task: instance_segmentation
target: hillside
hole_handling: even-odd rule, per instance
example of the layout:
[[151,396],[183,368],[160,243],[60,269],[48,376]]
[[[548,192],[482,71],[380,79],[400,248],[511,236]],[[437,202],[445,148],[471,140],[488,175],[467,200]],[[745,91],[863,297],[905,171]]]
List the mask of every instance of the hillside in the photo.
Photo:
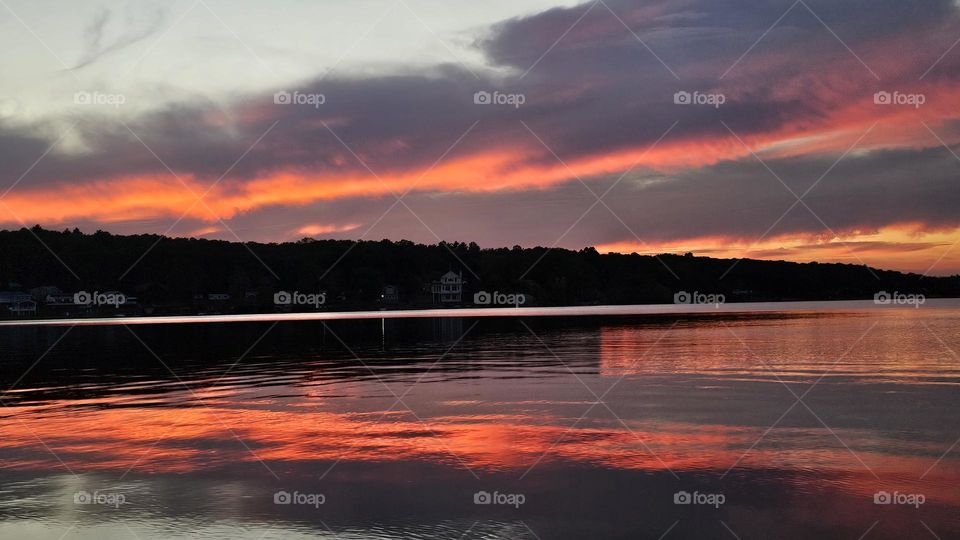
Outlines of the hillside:
[[[118,291],[137,300],[138,309],[149,308],[150,312],[259,311],[276,309],[274,295],[282,291],[324,295],[324,308],[360,309],[386,305],[419,306],[441,303],[431,293],[429,285],[451,270],[463,274],[462,300],[448,304],[473,305],[473,294],[479,291],[524,294],[528,304],[555,305],[670,303],[679,291],[721,294],[729,301],[868,299],[880,291],[922,294],[928,297],[960,297],[960,276],[932,277],[873,269],[860,265],[721,259],[683,255],[598,254],[592,247],[578,251],[538,247],[483,249],[472,243],[417,244],[407,241],[304,240],[288,243],[266,244],[163,237],[156,235],[119,236],[104,232],[54,231],[37,228],[0,232],[0,289],[26,292],[39,287],[56,287],[67,295],[82,291]],[[385,285],[393,287],[383,299]]]

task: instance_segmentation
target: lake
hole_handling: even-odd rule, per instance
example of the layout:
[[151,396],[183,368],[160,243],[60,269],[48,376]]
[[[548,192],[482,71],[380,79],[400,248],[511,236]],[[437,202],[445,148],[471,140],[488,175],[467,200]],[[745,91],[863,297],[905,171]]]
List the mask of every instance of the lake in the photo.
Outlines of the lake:
[[0,467],[0,537],[21,539],[298,538],[525,538],[536,539],[613,538],[947,538],[960,536],[960,303],[930,300],[919,308],[821,303],[683,313],[620,310],[613,313],[562,313],[498,317],[453,312],[446,317],[339,320],[282,320],[266,316],[247,321],[168,324],[57,324],[0,327]]

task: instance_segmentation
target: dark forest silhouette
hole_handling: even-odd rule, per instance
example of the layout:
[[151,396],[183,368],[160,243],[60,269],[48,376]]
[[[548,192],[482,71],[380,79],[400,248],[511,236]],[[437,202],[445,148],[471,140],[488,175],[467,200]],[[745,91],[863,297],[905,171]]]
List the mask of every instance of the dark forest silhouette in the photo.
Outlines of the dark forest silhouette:
[[384,286],[397,293],[388,306],[425,306],[432,303],[428,285],[448,271],[462,272],[465,281],[462,305],[470,305],[473,293],[480,290],[527,294],[528,305],[573,305],[671,303],[679,290],[723,294],[728,302],[755,301],[869,299],[879,291],[897,291],[934,297],[960,296],[960,276],[934,277],[873,269],[860,265],[724,259],[679,255],[600,254],[591,247],[577,251],[539,247],[482,249],[474,243],[455,242],[426,245],[405,241],[302,240],[288,243],[244,243],[151,235],[116,235],[105,232],[53,231],[39,227],[0,232],[0,287],[24,291],[52,285],[67,293],[78,291],[119,291],[137,298],[139,308],[153,313],[210,311],[209,295],[230,296],[213,308],[220,311],[249,312],[275,310],[274,295],[279,291],[326,292],[327,303],[321,309],[354,309],[382,307]]

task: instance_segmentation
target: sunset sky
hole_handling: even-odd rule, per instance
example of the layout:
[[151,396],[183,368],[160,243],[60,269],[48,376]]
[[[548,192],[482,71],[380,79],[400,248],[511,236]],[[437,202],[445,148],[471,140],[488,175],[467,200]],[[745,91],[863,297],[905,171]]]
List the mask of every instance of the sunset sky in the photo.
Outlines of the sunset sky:
[[294,1],[200,0],[75,3],[62,0],[0,0],[0,228],[31,226],[257,241],[290,241],[303,237],[475,241],[484,247],[541,245],[645,253],[694,251],[697,255],[848,262],[939,275],[960,273],[960,2],[953,0],[888,1],[610,0],[583,3],[542,0],[476,2],[409,0]]

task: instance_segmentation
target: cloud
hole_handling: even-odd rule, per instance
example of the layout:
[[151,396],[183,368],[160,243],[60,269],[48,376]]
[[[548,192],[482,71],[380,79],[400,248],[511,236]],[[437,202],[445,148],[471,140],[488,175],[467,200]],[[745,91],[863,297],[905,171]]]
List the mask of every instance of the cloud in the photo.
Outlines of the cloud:
[[[0,125],[0,178],[16,179],[51,145],[58,126],[71,122],[84,149],[56,148],[4,199],[23,221],[49,224],[108,223],[117,228],[128,222],[183,219],[194,230],[205,230],[220,217],[278,238],[312,227],[334,235],[366,230],[396,195],[406,192],[442,230],[495,245],[517,242],[548,245],[595,200],[578,180],[600,192],[622,175],[626,176],[606,201],[642,240],[656,244],[694,238],[750,239],[762,235],[796,200],[757,158],[763,159],[798,195],[830,171],[805,200],[816,216],[800,205],[779,221],[773,234],[824,234],[876,230],[893,225],[933,231],[957,227],[956,162],[936,137],[953,146],[960,142],[956,111],[960,105],[960,54],[945,54],[960,28],[957,10],[950,1],[833,3],[824,0],[790,3],[671,0],[643,4],[616,0],[555,9],[497,24],[475,43],[489,64],[476,75],[455,64],[413,69],[400,66],[352,75],[322,76],[279,91],[324,95],[323,105],[274,104],[273,93],[230,96],[220,101],[184,101],[134,116],[94,107],[29,126]],[[637,239],[619,222],[590,215],[563,241],[580,245],[624,243]],[[142,38],[144,24],[105,45],[111,15],[105,11],[90,24],[84,58],[93,58]],[[722,107],[674,104],[677,91],[724,94]],[[924,94],[923,107],[874,104],[874,93]],[[524,95],[522,107],[473,103],[477,91]],[[423,233],[416,221],[389,234]],[[332,223],[363,224],[355,230],[322,229]],[[833,163],[856,143],[856,147],[834,168]],[[329,211],[318,226],[315,210]]]

